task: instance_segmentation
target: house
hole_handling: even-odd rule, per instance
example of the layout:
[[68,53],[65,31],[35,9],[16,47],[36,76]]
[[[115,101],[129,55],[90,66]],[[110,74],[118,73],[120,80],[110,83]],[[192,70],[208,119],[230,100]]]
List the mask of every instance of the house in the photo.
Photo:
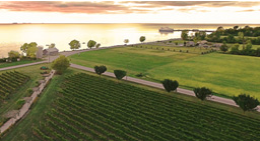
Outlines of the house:
[[44,49],[43,51],[43,55],[58,55],[59,51],[57,48],[50,48],[48,49]]
[[187,43],[186,41],[186,46],[195,46],[195,43],[192,41],[188,41]]
[[207,44],[207,41],[205,40],[201,40],[203,41],[199,41],[198,44],[203,44],[201,45]]
[[220,47],[224,44],[222,43],[216,43],[211,46],[215,47]]

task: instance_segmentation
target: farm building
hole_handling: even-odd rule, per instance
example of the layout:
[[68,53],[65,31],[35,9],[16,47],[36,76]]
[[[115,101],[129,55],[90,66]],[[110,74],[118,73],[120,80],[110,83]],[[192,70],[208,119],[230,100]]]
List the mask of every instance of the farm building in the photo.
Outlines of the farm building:
[[58,55],[59,50],[56,48],[50,48],[48,49],[44,49],[43,51],[43,55]]
[[195,46],[195,43],[192,41],[188,41],[187,43],[186,41],[186,46]]

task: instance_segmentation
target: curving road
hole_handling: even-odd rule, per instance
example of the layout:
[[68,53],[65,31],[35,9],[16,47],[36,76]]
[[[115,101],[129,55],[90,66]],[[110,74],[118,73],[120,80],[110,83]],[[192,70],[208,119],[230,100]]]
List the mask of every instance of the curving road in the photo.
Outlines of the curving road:
[[[127,80],[125,81],[128,81],[140,84],[157,88],[162,89],[164,89],[162,85],[162,84],[154,82],[144,80],[127,76]],[[46,61],[37,62],[28,64],[19,65],[10,67],[2,68],[1,67],[0,71],[5,70],[12,69],[29,66],[38,64],[51,62],[59,57],[60,56],[51,56],[50,58],[46,58],[45,57]],[[212,96],[212,97],[208,99],[208,100],[224,104],[233,106],[238,107],[233,100],[216,96]],[[119,46],[114,46],[101,48],[87,49],[82,50],[68,51],[60,52],[60,54],[67,56],[68,56],[79,53],[89,51],[103,49],[112,48],[121,47],[123,46],[117,45]],[[190,90],[179,88],[177,90],[178,94],[179,93],[191,96],[195,96],[194,92]],[[71,67],[87,71],[94,72],[94,69],[92,68],[87,67],[74,64],[71,64]],[[113,73],[109,72],[105,72],[103,75],[109,76],[111,77],[115,77]],[[258,106],[257,109],[258,112],[260,112],[260,106]]]

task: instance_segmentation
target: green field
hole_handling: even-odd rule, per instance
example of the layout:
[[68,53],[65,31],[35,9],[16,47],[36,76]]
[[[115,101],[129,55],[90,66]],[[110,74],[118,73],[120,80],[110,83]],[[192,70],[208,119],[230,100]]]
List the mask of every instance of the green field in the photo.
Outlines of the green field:
[[[82,73],[68,77],[61,86],[63,90],[58,94],[47,95],[53,100],[51,107],[46,105],[51,102],[46,101],[45,105],[40,105],[43,107],[48,107],[43,111],[47,113],[40,113],[37,117],[34,113],[40,106],[35,108],[21,124],[25,124],[27,130],[22,130],[24,127],[20,125],[13,131],[2,140],[24,140],[28,141],[33,140],[74,140],[101,141],[105,140],[124,141],[136,141],[140,140],[147,141],[167,141],[172,140],[177,141],[190,140],[188,141],[203,140],[230,140],[243,141],[260,140],[259,136],[260,132],[259,127],[260,122],[258,113],[254,113],[256,118],[245,116],[212,106],[208,103],[193,102],[178,98],[173,95],[164,94],[129,85],[130,84],[120,83],[99,77]],[[52,85],[62,81],[56,79],[50,85],[46,91],[54,90]],[[44,94],[42,98],[46,99]],[[40,100],[39,103],[44,104]]]
[[30,96],[30,94],[26,91],[30,88],[37,86],[36,82],[42,79],[44,79],[43,78],[40,73],[43,70],[40,70],[40,67],[43,66],[49,66],[49,64],[39,64],[41,65],[36,65],[20,68],[9,70],[4,71],[0,71],[0,74],[7,72],[14,71],[14,70],[19,72],[28,76],[30,76],[30,80],[24,85],[13,93],[9,95],[9,98],[2,103],[0,105],[0,123],[6,119],[2,116],[5,114],[9,111],[13,110],[17,110],[17,102],[18,101],[24,97]]
[[31,63],[42,61],[43,60],[23,60],[21,61],[14,62],[8,63],[0,63],[0,68],[9,67],[13,66],[26,64]]
[[204,86],[208,87],[217,93],[229,96],[237,95],[241,93],[247,93],[260,98],[260,80],[260,58],[255,57],[231,55],[216,53],[212,53],[205,55],[186,53],[172,52],[168,51],[127,47],[129,48],[117,48],[86,52],[76,55],[71,56],[72,63],[81,65],[93,68],[96,65],[105,65],[108,67],[108,71],[113,72],[113,70],[118,69],[127,70],[128,74],[135,77],[136,74],[141,73],[146,74],[145,79],[159,82],[162,80],[167,78],[179,81],[180,85],[185,88],[194,87],[200,87]]
[[201,47],[190,47],[176,46],[175,44],[167,46],[163,45],[157,45],[155,44],[149,45],[143,44],[145,45],[138,45],[133,47],[141,48],[150,49],[157,50],[161,50],[170,51],[177,52],[188,53],[201,54],[202,52],[206,52],[211,50],[212,49],[216,49],[214,48],[213,47],[208,49]]

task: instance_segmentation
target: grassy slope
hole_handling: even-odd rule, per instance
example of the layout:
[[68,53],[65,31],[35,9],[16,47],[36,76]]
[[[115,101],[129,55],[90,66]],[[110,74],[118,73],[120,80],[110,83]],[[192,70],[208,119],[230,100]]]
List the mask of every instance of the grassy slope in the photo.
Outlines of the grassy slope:
[[260,93],[259,95],[260,87],[256,87],[260,85],[259,76],[260,63],[259,65],[260,58],[254,57],[230,55],[215,53],[205,55],[201,55],[185,53],[181,53],[148,49],[132,48],[118,48],[114,49],[110,49],[94,51],[82,53],[80,56],[76,55],[72,56],[72,63],[90,67],[97,65],[105,65],[108,67],[108,71],[113,72],[113,70],[118,69],[129,70],[128,73],[132,76],[141,72],[143,73],[147,73],[150,78],[147,79],[159,82],[166,78],[177,79],[181,85],[195,87],[201,86],[206,86],[210,88],[215,92],[232,96],[245,92],[260,98]]
[[183,61],[166,65],[156,68],[149,70],[149,74],[153,74],[152,77],[156,79],[162,79],[169,78],[177,80],[183,85],[195,87],[207,86],[217,93],[225,94],[230,96],[237,95],[241,93],[247,93],[255,96],[260,99],[260,93],[259,95],[260,87],[260,77],[259,73],[260,67],[260,63],[259,65],[260,58],[244,56],[229,55],[214,53],[210,54],[201,56],[194,58],[187,59]]
[[[45,113],[51,109],[52,108],[52,104],[51,104],[57,97],[58,99],[58,95],[55,95],[59,85],[63,80],[64,76],[55,76],[40,97],[37,102],[33,107],[33,108],[30,112],[26,117],[26,118],[19,122],[2,140],[5,141],[15,141],[28,140],[26,141],[33,140],[39,140],[33,136],[31,128],[35,126],[38,127],[38,123],[44,118]],[[202,104],[215,107],[245,116],[260,119],[260,117],[259,113],[248,112],[244,113],[243,113],[241,109],[234,107],[208,101],[206,101]],[[176,94],[168,93],[163,90],[153,88],[133,83],[130,83],[125,81],[121,81],[121,83],[129,84],[138,87],[150,90],[155,91],[162,94],[169,95],[193,102],[200,102],[199,100],[193,97],[187,96],[180,94]],[[70,68],[65,74],[65,76],[79,72],[84,72],[82,71]],[[116,82],[118,81],[113,78],[110,78],[105,76],[99,76]],[[85,72],[86,73],[90,75],[96,75],[96,74]]]
[[32,127],[38,124],[42,119],[42,117],[45,113],[47,111],[52,107],[52,103],[58,96],[56,93],[58,89],[59,84],[61,84],[65,76],[73,74],[78,72],[82,72],[82,71],[74,69],[69,69],[62,76],[54,76],[50,83],[49,84],[45,89],[44,91],[40,96],[38,100],[30,112],[26,117],[26,118],[21,121],[17,124],[16,123],[15,128],[13,128],[12,127],[11,132],[8,133],[3,140],[10,141],[33,140],[37,140],[32,134],[32,132],[31,127]]
[[0,63],[0,68],[8,67],[13,66],[25,64],[37,62],[41,61],[43,60],[21,60],[23,61],[8,63]]
[[79,55],[73,55],[71,58],[72,63],[75,63],[81,65],[90,67],[94,67],[96,65],[106,65],[109,71],[113,72],[112,71],[116,69],[121,69],[128,70],[128,73],[134,75],[138,73],[143,73],[151,69],[164,65],[169,64],[169,63],[196,56],[198,55],[196,54],[180,53],[158,50],[134,48],[115,48],[113,49],[108,49],[88,52],[82,53],[78,56]]
[[138,47],[139,47],[143,46],[141,47],[144,48],[146,47],[150,49],[152,46],[152,49],[157,49],[158,47],[158,50],[162,50],[163,47],[164,50],[168,50],[169,49],[171,51],[175,50],[176,52],[180,52],[181,49],[182,52],[186,52],[188,50],[189,53],[201,54],[202,52],[206,52],[210,50],[211,49],[206,49],[202,47],[201,48],[199,47],[183,47],[177,46],[174,44],[170,46],[161,45],[138,45]]
[[4,71],[0,71],[0,73],[5,73],[3,72],[11,71],[15,70],[24,74],[30,76],[31,79],[23,86],[18,90],[14,94],[10,95],[10,99],[5,101],[4,105],[0,105],[0,116],[1,116],[7,112],[15,108],[17,106],[14,103],[20,99],[22,99],[24,97],[29,96],[27,92],[27,89],[35,87],[37,84],[35,83],[39,80],[43,79],[43,78],[40,73],[42,70],[38,69],[42,66],[48,66],[48,64],[39,64],[41,65],[36,65],[25,67],[15,69],[11,70]]

